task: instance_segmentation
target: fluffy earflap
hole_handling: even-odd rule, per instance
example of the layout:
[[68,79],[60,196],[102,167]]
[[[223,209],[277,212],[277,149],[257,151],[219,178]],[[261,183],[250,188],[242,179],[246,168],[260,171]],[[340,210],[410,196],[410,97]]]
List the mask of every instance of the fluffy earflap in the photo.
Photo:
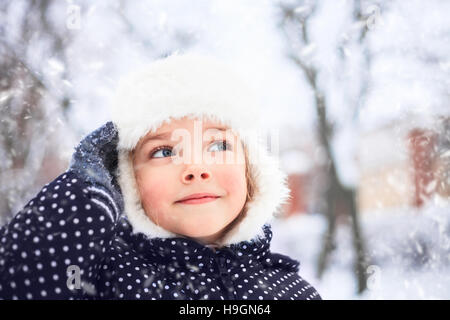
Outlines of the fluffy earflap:
[[249,241],[264,235],[262,226],[270,222],[274,215],[289,198],[290,191],[287,186],[286,174],[280,170],[277,158],[269,154],[264,143],[260,139],[261,130],[258,126],[259,112],[259,104],[255,94],[249,87],[229,66],[210,57],[192,54],[171,56],[157,61],[125,78],[119,84],[112,112],[113,121],[118,129],[119,135],[118,147],[119,151],[119,181],[124,199],[125,212],[135,232],[143,233],[149,237],[167,238],[177,236],[155,224],[146,215],[142,206],[131,159],[128,154],[148,132],[157,130],[164,122],[188,116],[199,118],[206,117],[212,118],[229,127],[238,134],[247,148],[250,172],[255,182],[255,193],[252,201],[247,204],[247,212],[244,218],[228,232],[220,245],[228,245],[244,241]]

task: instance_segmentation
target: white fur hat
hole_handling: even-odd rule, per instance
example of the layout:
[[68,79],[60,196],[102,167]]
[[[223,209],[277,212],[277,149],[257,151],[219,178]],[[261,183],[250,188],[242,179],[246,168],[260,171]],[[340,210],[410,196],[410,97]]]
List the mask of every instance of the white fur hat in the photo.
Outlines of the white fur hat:
[[222,240],[221,245],[228,245],[244,241],[249,241],[264,234],[262,226],[270,222],[274,215],[290,197],[285,174],[280,170],[278,159],[268,153],[266,146],[260,138],[264,132],[259,127],[260,106],[255,94],[230,66],[212,57],[194,54],[183,54],[170,56],[152,63],[122,79],[118,86],[112,108],[112,120],[118,129],[119,137],[118,147],[119,151],[119,182],[124,199],[125,212],[135,232],[139,232],[151,237],[167,238],[177,236],[152,222],[142,207],[131,161],[128,154],[148,132],[156,130],[165,122],[187,116],[212,118],[228,126],[239,135],[247,149],[250,172],[255,182],[256,191],[252,201],[248,203],[246,216]]

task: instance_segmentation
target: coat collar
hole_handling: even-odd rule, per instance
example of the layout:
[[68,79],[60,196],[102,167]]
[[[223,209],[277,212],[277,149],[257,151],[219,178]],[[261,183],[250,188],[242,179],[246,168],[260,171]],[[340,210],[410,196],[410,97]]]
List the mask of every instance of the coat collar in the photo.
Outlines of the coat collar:
[[263,236],[255,238],[249,241],[244,241],[234,244],[212,248],[211,246],[205,245],[187,237],[177,236],[170,238],[162,238],[156,237],[150,238],[141,233],[133,233],[132,227],[125,216],[121,223],[121,231],[119,234],[123,239],[125,243],[133,243],[133,247],[143,255],[166,263],[175,262],[186,265],[198,263],[214,257],[218,257],[227,258],[234,261],[238,260],[245,261],[264,261],[270,253],[270,245],[272,238],[271,226],[267,224],[262,227]]

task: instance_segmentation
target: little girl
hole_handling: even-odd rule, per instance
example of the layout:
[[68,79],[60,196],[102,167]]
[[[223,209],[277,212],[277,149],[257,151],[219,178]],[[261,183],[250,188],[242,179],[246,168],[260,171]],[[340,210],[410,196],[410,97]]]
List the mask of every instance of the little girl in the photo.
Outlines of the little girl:
[[258,105],[251,91],[228,66],[210,57],[186,54],[161,59],[120,81],[112,106],[112,120],[83,139],[74,152],[68,170],[44,187],[9,223],[0,229],[0,299],[234,299],[321,299],[316,290],[298,275],[299,261],[270,251],[271,234],[270,221],[274,214],[289,197],[285,176],[278,166],[276,158],[268,153],[264,145],[254,134],[258,129]]

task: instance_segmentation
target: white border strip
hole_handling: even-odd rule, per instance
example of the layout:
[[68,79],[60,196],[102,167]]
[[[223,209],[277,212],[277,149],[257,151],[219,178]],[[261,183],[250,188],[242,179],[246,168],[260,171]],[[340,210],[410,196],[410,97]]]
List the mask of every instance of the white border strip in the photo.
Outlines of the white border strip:
[[108,206],[104,204],[104,203],[97,199],[92,199],[94,198],[90,199],[95,203],[101,206],[102,207],[103,207],[110,217],[113,223],[114,222],[115,222],[113,215]]
[[116,205],[114,200],[113,199],[108,193],[101,189],[95,187],[89,186],[86,188],[90,191],[96,192],[101,194],[107,198],[111,203],[114,208],[116,214],[116,218],[120,217],[119,216],[119,211]]

